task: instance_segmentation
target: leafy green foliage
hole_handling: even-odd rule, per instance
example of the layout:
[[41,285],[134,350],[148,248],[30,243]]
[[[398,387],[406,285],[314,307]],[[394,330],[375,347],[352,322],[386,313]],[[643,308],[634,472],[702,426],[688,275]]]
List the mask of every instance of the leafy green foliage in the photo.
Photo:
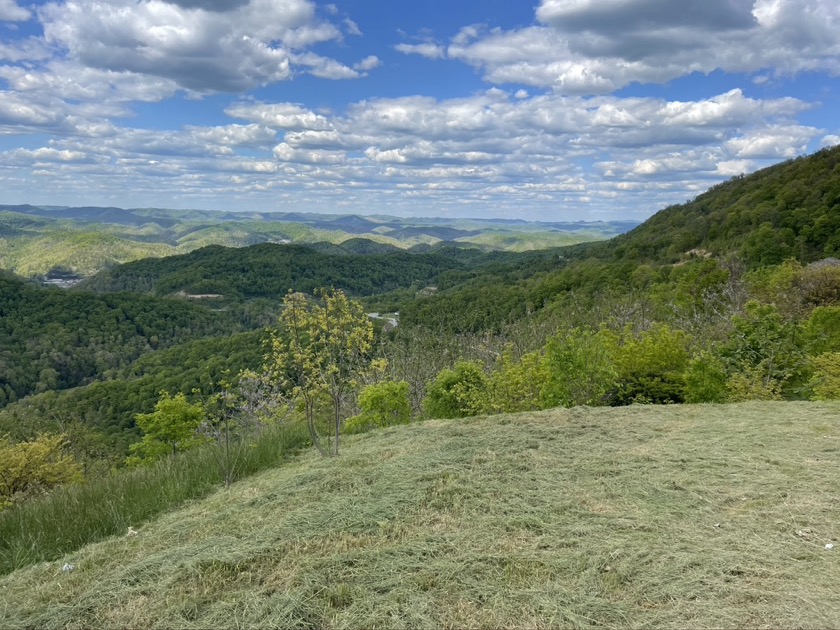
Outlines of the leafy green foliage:
[[[129,444],[139,438],[139,431],[135,425],[135,415],[152,412],[161,391],[170,393],[198,391],[201,396],[211,396],[220,381],[229,380],[227,373],[237,374],[241,371],[258,368],[263,363],[263,331],[254,331],[214,338],[189,341],[171,348],[150,352],[123,369],[104,375],[106,379],[63,391],[51,391],[29,396],[0,410],[0,433],[8,433],[17,441],[31,439],[40,432],[61,432],[67,434],[72,449],[79,452],[79,459],[87,465],[90,458],[107,459],[115,463],[125,460]],[[69,425],[79,427],[77,431],[68,430]]]
[[360,391],[358,403],[362,413],[347,420],[345,424],[345,432],[349,434],[362,432],[375,428],[379,428],[409,423],[411,418],[411,407],[409,399],[409,384],[405,381],[385,381],[369,385]]
[[179,393],[174,396],[164,393],[158,401],[153,412],[148,414],[137,414],[136,423],[143,433],[142,441],[130,445],[131,457],[127,460],[130,465],[147,465],[161,458],[177,454],[197,446],[203,442],[198,430],[205,418],[205,411],[202,404],[189,402],[183,393]]
[[799,343],[800,329],[796,324],[784,320],[774,306],[753,301],[747,304],[745,314],[733,316],[734,334],[730,342],[722,347],[721,354],[729,362],[732,375],[730,380],[731,400],[767,399],[779,399],[786,392],[793,395],[807,377],[807,363],[804,351]]
[[494,413],[509,413],[540,410],[543,392],[548,384],[548,369],[546,360],[540,352],[526,353],[518,362],[514,359],[511,349],[507,348],[502,354],[499,362],[490,376],[488,386],[490,402],[489,407]]
[[840,352],[840,306],[822,306],[814,309],[810,316],[804,323],[804,334],[808,349],[811,354],[820,354],[830,352]]
[[[321,304],[310,303],[302,293],[289,292],[284,299],[284,307],[280,318],[281,330],[272,332],[272,350],[266,369],[288,392],[291,400],[302,403],[313,444],[323,454],[338,455],[342,421],[345,419],[349,396],[358,388],[360,380],[385,367],[381,362],[372,360],[371,354],[374,336],[373,326],[360,303],[348,298],[342,290],[320,290]],[[321,398],[328,398],[331,408],[332,441],[325,447],[318,430],[318,407]]]
[[728,375],[725,364],[716,354],[709,352],[702,352],[689,362],[685,375],[685,403],[722,403],[728,399],[729,391],[727,387]]
[[443,369],[427,388],[427,394],[424,404],[427,415],[432,418],[460,418],[478,415],[485,412],[488,407],[488,378],[485,373],[482,365],[476,362],[460,361],[451,369]]
[[795,259],[787,259],[780,265],[757,269],[746,278],[750,284],[752,293],[757,299],[777,306],[783,314],[793,317],[800,317],[815,308],[837,304],[840,300],[840,261],[828,259],[804,266]]
[[684,373],[689,361],[688,338],[683,331],[672,329],[663,323],[649,330],[633,336],[628,329],[612,338],[612,356],[615,364],[617,380],[619,385],[613,397],[612,404],[649,403],[681,403],[684,398]]
[[541,401],[544,407],[564,406],[569,407],[583,405],[603,405],[618,383],[618,375],[611,351],[612,339],[606,331],[595,332],[578,328],[574,328],[557,334],[549,339],[545,349],[548,374],[547,384],[541,395]]
[[66,450],[67,443],[64,435],[41,434],[36,438],[27,442],[13,443],[7,438],[0,438],[0,511],[19,501],[44,493],[59,485],[82,481],[82,468]]
[[160,299],[130,294],[98,295],[34,286],[0,273],[0,392],[0,407],[33,393],[67,389],[87,383],[107,372],[123,369],[144,354],[190,340],[227,331],[234,327],[227,315],[181,301]]
[[813,358],[814,373],[811,384],[814,391],[814,397],[818,400],[840,400],[840,352],[826,352],[825,353]]

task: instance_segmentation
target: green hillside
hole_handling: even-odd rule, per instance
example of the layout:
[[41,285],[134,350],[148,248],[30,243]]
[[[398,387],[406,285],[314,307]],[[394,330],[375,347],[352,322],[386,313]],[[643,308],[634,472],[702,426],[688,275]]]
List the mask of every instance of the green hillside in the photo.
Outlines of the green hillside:
[[688,203],[664,209],[630,232],[612,239],[609,245],[583,246],[582,251],[604,253],[608,251],[616,259],[673,262],[692,250],[702,249],[713,254],[737,253],[752,266],[776,264],[791,256],[809,262],[832,256],[840,256],[840,145],[795,159],[717,185]]
[[204,337],[226,336],[240,327],[231,317],[184,300],[168,300],[127,293],[111,294],[104,296],[37,286],[0,272],[0,404],[0,408],[30,394],[70,388],[85,384],[107,372],[123,369],[145,354]]
[[138,534],[118,536],[0,578],[0,626],[7,628],[121,627],[434,628],[495,627],[840,627],[839,551],[825,546],[840,543],[838,404],[796,403],[750,403],[726,406],[650,406],[615,409],[573,409],[453,421],[434,421],[347,438],[342,458],[322,458],[310,451],[281,467],[250,478],[146,524],[132,523]]
[[69,221],[59,221],[0,211],[0,268],[25,276],[43,275],[56,268],[70,270],[79,275],[90,275],[101,269],[141,258],[172,255],[178,251],[175,247],[165,242],[158,242],[161,231],[151,224],[143,228],[108,226],[101,226],[96,229],[84,228]]
[[436,253],[414,254],[400,250],[354,256],[353,250],[342,250],[338,245],[328,245],[328,251],[301,245],[264,243],[241,249],[210,246],[184,255],[158,259],[146,259],[101,272],[81,284],[78,288],[97,291],[112,291],[129,290],[167,295],[178,292],[193,294],[218,294],[229,298],[280,297],[290,289],[312,293],[317,287],[332,286],[343,289],[355,295],[372,295],[417,284],[421,288],[442,272],[461,265],[456,259]]
[[714,265],[734,281],[743,279],[733,274],[772,267],[792,258],[804,264],[840,256],[840,145],[719,184],[688,203],[663,209],[635,229],[606,241],[590,242],[535,253],[535,258],[507,259],[504,265],[472,269],[467,273],[446,273],[438,282],[439,292],[420,300],[412,300],[398,307],[402,323],[441,326],[457,332],[499,328],[502,324],[547,307],[579,312],[593,309],[592,298],[615,303],[629,299],[638,300],[641,293],[649,292],[653,285],[685,284],[681,291],[699,293],[707,287],[695,283],[704,266]]

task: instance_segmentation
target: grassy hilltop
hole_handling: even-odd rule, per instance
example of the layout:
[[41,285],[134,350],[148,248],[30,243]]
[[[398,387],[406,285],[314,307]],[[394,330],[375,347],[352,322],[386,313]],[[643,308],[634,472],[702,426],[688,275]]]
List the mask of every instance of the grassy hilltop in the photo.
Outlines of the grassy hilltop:
[[[840,549],[826,550],[826,543],[839,544],[840,428],[837,403],[757,403],[572,409],[451,421],[434,421],[349,437],[342,458],[321,458],[309,451],[285,466],[254,476],[138,528],[138,535],[111,538],[53,562],[33,566],[0,578],[0,627],[73,627],[450,627],[840,627]],[[74,572],[61,571],[65,562],[76,565]]]

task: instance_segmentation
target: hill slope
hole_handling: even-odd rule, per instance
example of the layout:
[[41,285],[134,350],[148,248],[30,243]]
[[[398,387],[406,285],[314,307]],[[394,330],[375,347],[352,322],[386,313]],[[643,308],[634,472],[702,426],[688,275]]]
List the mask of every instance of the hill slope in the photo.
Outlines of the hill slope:
[[197,294],[219,294],[229,297],[280,297],[290,289],[312,293],[317,287],[332,286],[343,289],[355,295],[371,295],[419,283],[422,287],[442,271],[460,266],[457,260],[435,253],[413,254],[402,250],[358,256],[341,250],[339,246],[330,245],[327,252],[301,245],[264,243],[241,249],[210,246],[186,254],[159,259],[145,259],[103,271],[81,283],[78,288],[96,291],[149,291],[164,295],[181,291]]
[[577,247],[586,252],[609,252],[616,258],[673,262],[688,251],[699,248],[716,254],[736,252],[753,266],[779,263],[793,255],[804,263],[830,256],[840,256],[840,145],[786,162],[717,185],[688,203],[664,209],[630,232],[610,240],[608,244],[589,244]]
[[[633,407],[620,409],[575,409],[457,421],[437,421],[348,438],[344,456],[327,460],[308,453],[289,465],[249,479],[138,529],[140,533],[92,545],[56,562],[31,567],[0,578],[2,627],[376,627],[553,627],[557,626],[764,627],[840,627],[839,553],[824,548],[837,539],[840,432],[836,404],[756,403],[730,406]],[[75,571],[61,571],[64,562],[75,564]]]

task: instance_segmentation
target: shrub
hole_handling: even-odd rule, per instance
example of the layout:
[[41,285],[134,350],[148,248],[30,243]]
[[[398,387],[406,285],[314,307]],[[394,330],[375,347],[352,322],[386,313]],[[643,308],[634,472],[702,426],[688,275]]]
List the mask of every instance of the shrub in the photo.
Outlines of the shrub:
[[606,331],[596,332],[575,328],[550,338],[546,346],[546,362],[547,374],[546,385],[542,392],[542,403],[544,407],[606,404],[608,393],[616,387],[618,373],[614,366],[609,335]]
[[548,372],[545,359],[541,354],[535,352],[524,355],[518,363],[514,360],[511,352],[507,350],[502,355],[499,366],[490,377],[489,384],[489,401],[492,411],[500,413],[509,413],[538,410],[542,407],[542,393],[548,381]]
[[804,326],[804,332],[809,350],[812,354],[835,353],[840,351],[840,306],[821,306],[814,309]]
[[31,496],[44,493],[57,486],[83,480],[81,467],[74,458],[65,452],[66,438],[62,435],[42,434],[33,440],[14,444],[7,438],[0,439],[0,510]]
[[731,376],[729,387],[732,400],[792,398],[802,395],[802,389],[807,381],[808,360],[797,338],[802,336],[798,325],[785,320],[774,306],[751,301],[747,304],[745,314],[733,316],[734,333],[732,339],[721,348],[721,355],[727,362]]
[[684,401],[688,403],[722,403],[728,399],[729,392],[727,386],[727,374],[726,367],[721,359],[716,355],[704,352],[690,361],[684,376],[685,385],[684,396]]
[[457,362],[453,369],[445,369],[441,371],[427,389],[427,394],[424,404],[426,413],[433,418],[458,418],[478,415],[488,410],[488,379],[481,364],[477,362]]
[[126,461],[132,465],[147,464],[171,454],[177,454],[202,443],[203,439],[197,432],[205,417],[205,411],[200,403],[190,404],[182,392],[172,397],[167,393],[163,393],[151,414],[137,414],[136,422],[144,434],[141,441],[130,446],[131,457]]
[[629,330],[625,330],[624,336],[613,352],[618,373],[619,384],[612,403],[618,405],[636,403],[679,403],[684,401],[684,373],[689,362],[688,339],[685,332],[672,329],[665,325],[660,325],[637,336],[632,336]]
[[830,352],[818,356],[813,359],[814,373],[811,383],[813,390],[815,399],[820,400],[840,400],[840,352]]
[[359,433],[375,428],[410,423],[411,409],[409,398],[409,384],[405,381],[386,381],[364,387],[359,396],[359,403],[362,413],[348,420],[344,427],[346,433]]

